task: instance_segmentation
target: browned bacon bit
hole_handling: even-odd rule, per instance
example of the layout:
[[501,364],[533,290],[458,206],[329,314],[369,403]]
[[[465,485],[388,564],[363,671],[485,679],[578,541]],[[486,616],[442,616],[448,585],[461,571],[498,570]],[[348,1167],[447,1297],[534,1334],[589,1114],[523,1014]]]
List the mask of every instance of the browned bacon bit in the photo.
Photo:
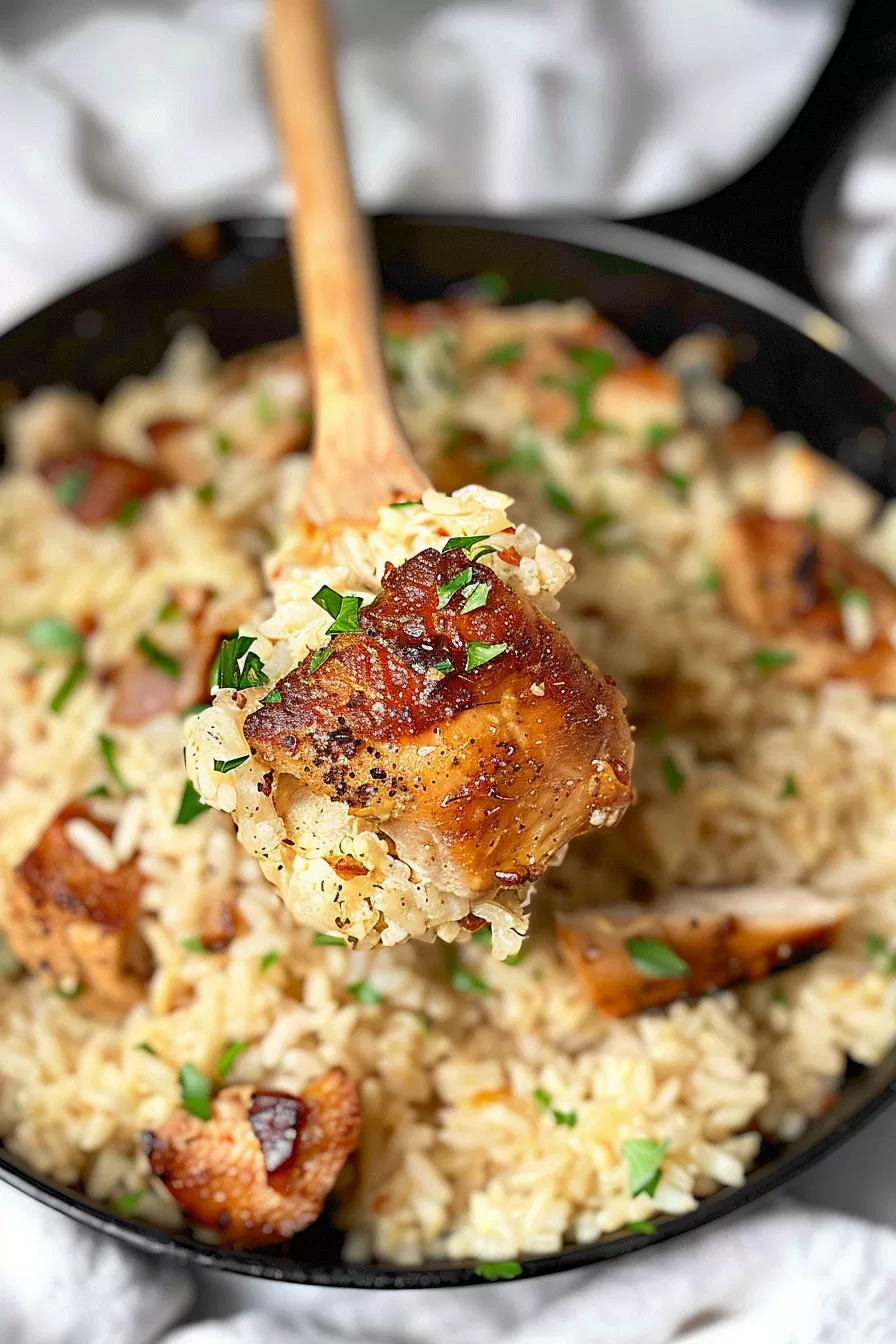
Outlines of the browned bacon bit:
[[[134,862],[123,864],[110,873],[97,868],[66,836],[66,822],[89,816],[82,804],[71,804],[56,816],[35,846],[19,865],[9,885],[6,910],[6,933],[15,956],[33,973],[73,994],[76,1008],[90,1016],[117,1018],[143,996],[145,986],[136,972],[140,950],[135,938],[142,878]],[[112,828],[94,821],[96,828],[108,836]]]
[[65,477],[76,483],[65,506],[81,522],[90,527],[121,519],[133,501],[141,500],[166,483],[154,469],[124,457],[106,453],[96,449],[85,449],[67,456],[46,458],[39,465],[39,472],[51,487],[61,489]]
[[584,909],[555,916],[558,947],[595,1007],[610,1017],[622,1017],[669,1003],[685,995],[698,996],[743,981],[761,980],[774,971],[814,955],[830,946],[853,908],[846,902],[823,899],[804,887],[754,887],[709,891],[678,891],[640,907],[634,903]]
[[[317,793],[345,802],[356,815],[371,817],[395,841],[399,856],[441,887],[467,895],[534,880],[561,845],[591,825],[613,825],[631,801],[631,739],[620,691],[578,656],[564,635],[532,604],[515,594],[489,569],[458,550],[427,549],[398,567],[387,566],[380,597],[359,612],[360,632],[333,636],[330,657],[312,673],[309,658],[278,684],[281,702],[259,706],[245,721],[245,739],[259,760]],[[446,595],[446,586],[470,569],[469,591],[481,585],[488,591],[485,603],[463,614],[464,592]]]
[[[725,532],[718,560],[722,574],[726,601],[734,616],[758,639],[785,653],[779,675],[792,684],[813,688],[834,677],[862,680],[878,695],[896,695],[896,651],[889,639],[896,623],[896,590],[880,571],[859,556],[849,544],[797,518],[774,518],[758,511],[746,511],[730,522]],[[852,600],[861,605],[868,628],[864,639],[848,641],[844,606]]]
[[299,1097],[240,1086],[227,1087],[213,1100],[211,1118],[207,1123],[180,1109],[157,1131],[144,1133],[144,1145],[152,1168],[192,1221],[215,1230],[223,1244],[244,1248],[287,1240],[318,1218],[326,1198],[360,1137],[360,1111],[357,1086],[338,1069],[331,1069],[308,1084]]

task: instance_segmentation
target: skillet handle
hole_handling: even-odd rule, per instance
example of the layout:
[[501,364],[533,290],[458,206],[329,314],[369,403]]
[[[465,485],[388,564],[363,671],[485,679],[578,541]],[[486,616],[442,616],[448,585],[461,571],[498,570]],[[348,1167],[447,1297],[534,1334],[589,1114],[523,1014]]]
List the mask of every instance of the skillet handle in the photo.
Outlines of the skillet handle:
[[736,181],[693,205],[628,221],[712,252],[778,283],[821,307],[805,262],[803,240],[807,207],[821,175],[834,163],[850,136],[896,78],[896,16],[892,0],[854,0],[841,39],[799,113],[783,136],[763,158]]

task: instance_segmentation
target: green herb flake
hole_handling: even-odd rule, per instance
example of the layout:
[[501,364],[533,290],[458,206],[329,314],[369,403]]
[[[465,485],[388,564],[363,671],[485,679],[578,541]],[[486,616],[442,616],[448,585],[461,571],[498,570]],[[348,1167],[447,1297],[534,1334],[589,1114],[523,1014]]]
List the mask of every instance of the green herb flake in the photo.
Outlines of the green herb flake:
[[129,1216],[135,1213],[143,1197],[145,1191],[138,1191],[129,1193],[111,1200],[110,1205],[114,1211],[124,1216]]
[[173,680],[179,679],[181,673],[181,664],[179,660],[173,657],[160,648],[145,632],[138,638],[136,647],[150,663],[166,676]]
[[573,1111],[563,1112],[555,1109],[553,1112],[555,1123],[559,1126],[564,1126],[574,1128],[577,1123],[577,1112]]
[[477,275],[474,282],[476,289],[482,296],[499,303],[507,297],[509,290],[508,281],[498,273],[493,271],[488,271]]
[[140,513],[141,503],[139,499],[132,497],[125,500],[117,517],[116,522],[119,527],[126,529],[131,527],[136,521]]
[[455,991],[465,993],[474,993],[484,996],[490,995],[492,991],[486,982],[465,968],[456,963],[451,967],[450,976],[450,983]]
[[444,659],[433,664],[433,670],[448,674],[454,671],[453,663],[448,659]]
[[383,997],[379,990],[368,980],[363,980],[346,986],[347,992],[360,1004],[364,1006],[375,1006],[383,1003]]
[[232,440],[226,433],[219,429],[212,429],[212,435],[213,445],[216,452],[222,456],[228,456],[232,451],[234,446]]
[[708,566],[698,585],[699,590],[705,592],[718,592],[722,587],[722,574],[716,567]]
[[821,517],[818,510],[811,510],[806,517],[806,524],[814,530],[819,530],[821,527]]
[[261,701],[262,704],[278,704],[282,703],[283,696],[279,690],[275,688],[265,695]]
[[489,596],[489,589],[486,583],[482,582],[475,585],[468,594],[465,601],[460,610],[460,614],[466,614],[479,609],[483,607],[487,604]]
[[890,940],[886,939],[877,933],[869,933],[866,938],[866,946],[869,958],[873,961],[883,963],[881,968],[889,974],[896,974],[896,954],[892,950]]
[[194,494],[197,501],[205,505],[209,505],[214,502],[216,495],[216,487],[213,481],[208,481],[195,488]]
[[666,785],[670,794],[675,795],[681,791],[685,782],[685,777],[673,757],[667,754],[661,759],[661,768]]
[[209,950],[200,936],[192,936],[182,940],[181,945],[186,951],[193,953],[207,953]]
[[56,499],[64,507],[70,507],[77,503],[83,495],[89,484],[89,473],[79,468],[72,468],[58,479],[53,488]]
[[328,645],[317,649],[312,655],[309,666],[309,673],[315,673],[331,655],[335,651],[333,645]]
[[61,712],[69,698],[87,674],[87,664],[79,657],[72,665],[68,673],[49,702],[49,708],[52,713],[57,714]]
[[542,1088],[536,1088],[533,1093],[533,1097],[540,1111],[546,1112],[551,1109],[551,1094]]
[[85,799],[97,797],[106,798],[111,798],[111,792],[106,784],[98,784],[90,789],[83,795]]
[[445,609],[454,594],[472,582],[474,577],[472,568],[469,567],[444,583],[437,585],[438,597],[438,609]]
[[567,493],[556,482],[548,481],[544,483],[543,490],[546,499],[550,506],[559,512],[570,515],[574,513],[573,505]]
[[153,1057],[158,1057],[158,1053],[152,1045],[147,1042],[142,1042],[133,1047]]
[[181,1065],[179,1078],[182,1102],[185,1110],[203,1121],[209,1121],[211,1113],[211,1082],[190,1062]]
[[653,452],[674,437],[677,431],[674,426],[663,424],[657,424],[647,427],[644,438],[645,446]]
[[753,651],[751,661],[758,670],[765,672],[771,672],[792,664],[796,658],[796,654],[792,651],[767,648],[758,648]]
[[779,988],[775,988],[772,995],[772,1002],[780,1006],[786,1007],[790,1006],[788,998]]
[[164,603],[157,613],[156,620],[159,623],[165,624],[177,621],[181,614],[180,608],[176,600],[172,598]]
[[442,551],[447,552],[457,549],[468,550],[470,547],[489,540],[488,534],[471,536],[460,536],[449,538],[442,547]]
[[394,509],[404,509],[410,507],[419,505],[422,501],[409,499],[407,500],[401,500],[392,502],[387,507]]
[[852,587],[847,587],[839,594],[839,602],[841,606],[852,604],[866,608],[870,608],[871,604],[868,594],[863,589]]
[[117,744],[113,738],[105,734],[98,734],[98,744],[109,773],[115,782],[123,792],[128,792],[129,788],[120,771],[117,761]]
[[651,1139],[638,1138],[623,1141],[621,1148],[623,1157],[628,1167],[629,1185],[629,1193],[633,1198],[641,1194],[654,1195],[661,1176],[661,1164],[668,1145]]
[[361,629],[358,615],[362,605],[362,597],[349,595],[342,597],[340,608],[333,622],[325,633],[329,636],[341,633],[357,633]]
[[[267,683],[267,679],[261,670],[261,663],[256,654],[252,663],[246,657],[254,641],[254,636],[240,635],[232,635],[223,638],[213,665],[210,677],[210,689],[244,689],[248,686]],[[246,659],[242,671],[239,664],[242,659]],[[264,679],[258,683],[256,679],[259,674]]]
[[345,947],[345,941],[343,938],[331,935],[325,933],[315,932],[312,939],[312,946],[334,946]]
[[479,1277],[489,1282],[514,1280],[520,1277],[523,1272],[521,1264],[515,1261],[505,1261],[503,1262],[484,1262],[477,1265],[474,1272]]
[[48,616],[34,621],[25,628],[25,637],[33,648],[44,650],[78,651],[82,647],[83,639],[81,633],[60,617]]
[[222,1054],[217,1066],[216,1072],[219,1079],[224,1080],[230,1073],[237,1059],[249,1046],[249,1042],[245,1040],[238,1040],[229,1044]]
[[525,344],[521,340],[504,344],[496,345],[486,352],[482,359],[483,367],[500,367],[510,365],[517,362],[525,352]]
[[214,759],[213,764],[213,768],[216,773],[227,774],[238,768],[250,758],[248,754],[240,757],[224,760]]
[[492,931],[490,926],[487,924],[476,930],[471,936],[471,941],[490,947],[492,943]]
[[188,824],[201,814],[209,810],[209,806],[202,801],[198,792],[191,780],[186,780],[181,800],[174,824],[179,826]]
[[798,797],[798,785],[793,775],[788,774],[784,779],[779,796],[782,799],[792,799]]
[[239,690],[262,687],[269,685],[269,679],[264,670],[260,656],[253,651],[246,654],[239,675]]
[[650,1221],[636,1221],[628,1224],[628,1231],[633,1234],[638,1235],[653,1235],[656,1231],[656,1225]]
[[281,953],[277,950],[271,950],[263,955],[260,959],[260,968],[262,972],[266,971],[278,961]]
[[509,647],[507,643],[500,643],[491,645],[473,641],[466,645],[466,657],[465,670],[469,672],[491,661],[505,652]]
[[669,469],[664,472],[665,479],[668,483],[682,499],[686,499],[690,490],[692,482],[691,477],[684,473]]
[[343,599],[342,595],[328,585],[324,585],[312,596],[312,601],[334,619],[338,616],[341,610]]
[[575,347],[568,351],[569,358],[582,370],[570,379],[551,374],[542,374],[539,380],[543,386],[556,387],[567,392],[574,402],[574,417],[564,431],[564,436],[568,442],[575,443],[590,433],[600,432],[604,427],[591,413],[591,401],[593,392],[597,384],[616,365],[613,357],[606,351],[585,347]]
[[257,391],[255,399],[255,416],[265,427],[273,427],[277,422],[277,414],[271,396],[270,389],[263,383]]
[[608,526],[617,521],[617,517],[612,511],[604,510],[595,513],[583,521],[581,528],[581,537],[584,542],[602,549],[604,544],[603,532]]
[[632,963],[641,974],[650,978],[679,978],[689,976],[690,966],[670,947],[662,941],[655,939],[633,937],[625,940],[626,950]]
[[503,964],[508,966],[515,967],[519,965],[525,958],[528,952],[528,947],[524,944],[519,951],[503,959]]

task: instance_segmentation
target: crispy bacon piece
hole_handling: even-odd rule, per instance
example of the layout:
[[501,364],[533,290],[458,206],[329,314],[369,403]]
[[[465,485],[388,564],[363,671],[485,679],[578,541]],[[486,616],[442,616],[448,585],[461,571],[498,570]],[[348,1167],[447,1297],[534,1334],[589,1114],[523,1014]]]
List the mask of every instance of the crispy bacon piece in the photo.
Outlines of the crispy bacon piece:
[[207,1123],[180,1109],[157,1131],[144,1133],[144,1146],[152,1169],[192,1220],[217,1232],[223,1244],[245,1248],[287,1240],[315,1220],[346,1161],[359,1142],[361,1121],[357,1086],[335,1067],[309,1083],[300,1097],[243,1086],[226,1087],[213,1101],[211,1118]]
[[[876,695],[896,695],[896,653],[889,639],[896,625],[896,590],[880,571],[856,554],[847,543],[796,518],[773,518],[759,511],[746,511],[731,521],[726,529],[718,558],[727,604],[734,615],[754,636],[796,656],[778,675],[792,684],[814,688],[833,677],[865,681]],[[844,605],[852,599],[867,611],[858,613],[866,627],[865,638],[846,640]]]
[[[36,845],[16,869],[9,886],[6,911],[6,931],[13,953],[31,972],[59,985],[79,987],[75,1006],[88,1015],[110,1018],[120,1016],[144,995],[143,981],[135,972],[137,949],[134,937],[143,879],[133,861],[109,873],[96,867],[68,839],[64,830],[68,821],[89,816],[82,804],[70,804],[53,820]],[[109,836],[112,828],[94,821],[95,827]]]
[[166,484],[161,475],[153,469],[124,457],[106,453],[97,449],[85,449],[68,455],[47,458],[39,464],[39,472],[50,486],[57,487],[63,478],[72,477],[80,486],[68,507],[70,512],[84,524],[91,527],[119,519],[131,501],[141,500]]
[[[761,980],[773,971],[808,958],[829,947],[852,910],[848,903],[824,899],[803,887],[756,887],[709,891],[676,891],[643,907],[630,903],[585,909],[554,917],[559,949],[595,1007],[610,1017],[622,1017],[669,1003],[685,995],[698,996],[744,981]],[[626,945],[629,939],[658,940],[688,964],[688,972],[680,976],[649,976],[636,965]]]
[[[461,894],[486,893],[535,880],[557,849],[590,825],[613,825],[633,799],[630,778],[632,746],[623,699],[614,682],[583,662],[564,635],[532,604],[517,596],[489,568],[472,562],[463,552],[427,549],[398,567],[387,566],[380,597],[359,613],[360,633],[335,635],[330,657],[312,673],[309,658],[278,684],[282,702],[262,705],[245,719],[245,738],[258,758],[313,791],[346,803],[356,815],[372,818],[395,843],[399,856],[444,888]],[[475,644],[507,649],[471,671],[465,669]],[[467,583],[439,608],[439,589],[470,569]],[[467,595],[480,583],[488,592],[484,605],[461,614]]]

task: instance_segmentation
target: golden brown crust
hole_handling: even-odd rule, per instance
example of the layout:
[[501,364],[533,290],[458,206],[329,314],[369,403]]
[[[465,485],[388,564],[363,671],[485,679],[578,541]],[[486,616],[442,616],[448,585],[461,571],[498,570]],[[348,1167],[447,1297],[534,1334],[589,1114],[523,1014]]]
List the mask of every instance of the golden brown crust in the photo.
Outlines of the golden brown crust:
[[180,1109],[159,1130],[144,1134],[144,1145],[154,1174],[161,1179],[192,1221],[215,1230],[223,1244],[244,1248],[287,1240],[316,1220],[343,1166],[360,1139],[361,1118],[357,1086],[335,1067],[310,1082],[299,1097],[243,1086],[227,1087],[212,1102],[212,1117],[207,1123]]
[[[797,518],[774,518],[752,509],[739,514],[726,528],[719,556],[727,604],[736,618],[755,636],[795,655],[794,660],[780,671],[782,678],[793,684],[814,688],[832,677],[864,680],[876,695],[896,695],[896,654],[889,637],[896,623],[896,590],[880,571],[856,554],[849,544]],[[841,604],[844,592],[864,594],[873,626],[868,648],[859,650],[849,647],[844,632]]]
[[38,465],[40,473],[50,486],[56,486],[64,478],[76,473],[83,477],[83,487],[67,507],[78,520],[90,527],[119,520],[132,501],[139,501],[164,485],[165,481],[155,470],[124,457],[106,453],[96,449],[86,449],[65,455],[47,458]]
[[[611,1017],[622,1017],[669,1003],[685,995],[698,996],[743,981],[761,980],[773,971],[814,955],[830,946],[852,909],[844,903],[825,901],[803,888],[784,888],[768,891],[756,887],[708,892],[678,892],[642,908],[632,904],[582,910],[555,917],[558,947],[596,1009]],[[652,977],[640,971],[625,945],[628,938],[660,941],[688,964],[689,972],[678,977]]]
[[[74,1004],[87,1015],[113,1017],[122,1014],[143,996],[145,986],[129,966],[143,878],[132,861],[108,873],[96,867],[66,838],[66,822],[89,816],[82,804],[71,804],[55,817],[34,848],[17,867],[9,886],[6,909],[6,933],[15,956],[32,972],[70,991],[79,990]],[[107,836],[112,828],[93,822]]]
[[[257,758],[316,792],[346,803],[357,814],[374,818],[415,868],[454,891],[484,893],[534,880],[557,849],[589,825],[593,812],[606,824],[616,820],[631,800],[632,745],[621,696],[614,683],[583,663],[563,634],[532,604],[517,596],[491,570],[458,551],[427,549],[397,568],[387,567],[380,596],[359,614],[360,633],[334,636],[331,656],[312,674],[309,658],[279,683],[280,703],[260,706],[244,723],[246,739]],[[438,588],[470,570],[464,591],[482,583],[488,591],[487,603],[463,615],[461,590],[440,608]],[[474,670],[466,671],[469,644],[506,645],[506,651]]]

